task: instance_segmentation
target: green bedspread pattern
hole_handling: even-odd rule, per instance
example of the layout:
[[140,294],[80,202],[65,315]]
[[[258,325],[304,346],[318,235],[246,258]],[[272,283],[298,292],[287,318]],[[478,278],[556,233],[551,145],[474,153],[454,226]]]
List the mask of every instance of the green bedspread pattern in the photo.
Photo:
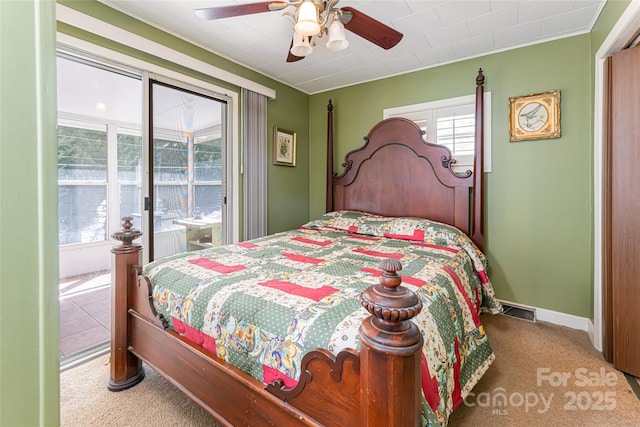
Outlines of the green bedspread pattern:
[[423,420],[425,425],[446,425],[449,414],[457,407],[488,368],[494,357],[478,315],[481,310],[495,313],[501,310],[486,274],[487,260],[467,236],[451,226],[415,218],[389,218],[349,211],[331,212],[299,229],[236,244],[173,256],[148,264],[144,272],[152,281],[155,308],[176,331],[265,383],[281,377],[287,386],[294,386],[300,374],[300,364],[305,351],[321,347],[335,353],[347,348],[359,349],[358,328],[368,314],[356,298],[363,290],[379,281],[378,262],[385,257],[397,258],[402,264],[403,285],[416,292],[425,306],[414,320],[424,336],[422,358]]

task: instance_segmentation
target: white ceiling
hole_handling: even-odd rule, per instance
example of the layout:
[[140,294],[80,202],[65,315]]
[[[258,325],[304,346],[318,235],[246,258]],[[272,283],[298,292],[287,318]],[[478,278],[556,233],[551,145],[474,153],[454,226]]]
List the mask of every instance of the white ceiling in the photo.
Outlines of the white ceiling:
[[[142,84],[141,79],[62,57],[57,57],[57,107],[62,116],[67,122],[77,120],[96,124],[117,123],[119,127],[136,131],[140,129],[142,117]],[[154,129],[163,133],[163,137],[180,136],[192,136],[201,137],[218,131],[222,120],[221,103],[195,94],[159,85],[154,89],[153,114]]]
[[326,37],[320,41],[312,54],[299,62],[287,63],[286,58],[293,31],[293,21],[277,11],[208,21],[196,17],[193,11],[198,8],[257,2],[250,0],[99,0],[105,4],[272,78],[310,94],[404,73],[523,46],[584,33],[590,31],[606,0],[341,0],[338,6],[351,6],[404,34],[402,41],[395,47],[387,51],[347,31],[350,46],[342,52],[332,52],[325,48]]

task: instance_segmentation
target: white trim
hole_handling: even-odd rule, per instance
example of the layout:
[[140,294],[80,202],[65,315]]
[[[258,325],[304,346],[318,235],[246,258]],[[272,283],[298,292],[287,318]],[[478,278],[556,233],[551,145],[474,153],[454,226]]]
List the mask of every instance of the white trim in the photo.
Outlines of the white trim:
[[587,327],[587,331],[586,331],[592,344],[595,342],[595,331],[594,322],[591,320],[593,319],[587,319],[588,321]]
[[64,48],[66,46],[100,57],[129,68],[134,68],[143,71],[147,71],[152,74],[158,75],[183,82],[201,88],[203,88],[218,94],[233,98],[235,104],[237,105],[238,93],[214,84],[182,74],[131,56],[114,51],[74,37],[69,35],[58,32],[56,36],[58,44]]
[[537,320],[563,326],[588,332],[590,328],[591,320],[587,318],[573,315],[550,310],[538,308],[536,310],[537,316]]
[[92,117],[88,115],[67,112],[58,110],[58,124],[61,125],[71,127],[81,127],[87,129],[104,131],[106,125],[111,124],[115,125],[120,130],[124,129],[129,131],[131,135],[140,136],[139,126],[133,123],[109,119],[101,117]]
[[[150,130],[148,124],[143,124],[141,129],[142,137],[142,177],[141,181],[142,189],[141,200],[143,204],[150,196],[150,158],[151,154],[150,147],[148,142],[150,138]],[[151,113],[150,104],[150,85],[149,76],[150,72],[142,70],[142,118],[149,118]],[[151,223],[150,215],[141,215],[141,224],[143,230],[149,230]],[[144,266],[150,262],[150,250],[142,250],[142,257]],[[142,243],[143,247],[149,245],[149,236],[143,235]]]
[[114,231],[121,230],[122,223],[117,213],[120,209],[120,184],[118,180],[118,156],[117,125],[111,123],[106,124],[107,140],[107,220],[106,227],[107,241]]
[[604,114],[604,63],[606,58],[614,52],[619,51],[632,36],[640,25],[640,0],[632,0],[595,55],[594,119],[594,251],[594,311],[592,343],[598,351],[602,351],[603,345],[603,333],[602,258],[603,244],[602,240],[603,226],[602,222],[603,198],[603,138]]
[[253,91],[264,95],[272,99],[276,98],[276,91],[273,89],[237,75],[150,40],[65,6],[56,2],[56,19],[59,21],[144,52],[224,81]]
[[[475,95],[467,95],[445,99],[436,100],[427,102],[409,105],[387,108],[383,109],[383,119],[393,117],[425,110],[434,110],[462,105],[471,104],[475,109],[475,102],[476,98]],[[484,141],[484,172],[488,173],[492,171],[492,152],[491,148],[492,144],[491,133],[491,91],[484,91]]]
[[500,302],[511,306],[527,308],[535,311],[536,321],[542,321],[587,332],[591,337],[593,329],[593,324],[591,319],[570,314],[560,312],[512,302],[504,300],[500,300]]

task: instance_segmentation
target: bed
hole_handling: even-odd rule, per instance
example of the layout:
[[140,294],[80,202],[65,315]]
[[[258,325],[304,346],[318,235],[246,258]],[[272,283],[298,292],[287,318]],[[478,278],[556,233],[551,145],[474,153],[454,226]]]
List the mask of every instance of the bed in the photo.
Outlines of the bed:
[[[114,392],[134,386],[144,378],[144,361],[225,425],[343,425],[376,426],[445,425],[451,412],[460,404],[494,359],[478,313],[501,311],[487,275],[483,246],[482,173],[453,174],[450,150],[424,141],[422,131],[413,122],[398,117],[381,121],[370,130],[363,147],[347,154],[342,175],[333,172],[333,105],[329,101],[327,143],[327,213],[295,230],[236,244],[173,256],[141,266],[141,246],[133,242],[141,235],[125,217],[122,231],[113,234],[121,244],[113,248],[111,367],[108,388]],[[476,79],[476,153],[482,153],[483,75],[480,69]],[[482,170],[482,155],[476,155],[474,170]]]

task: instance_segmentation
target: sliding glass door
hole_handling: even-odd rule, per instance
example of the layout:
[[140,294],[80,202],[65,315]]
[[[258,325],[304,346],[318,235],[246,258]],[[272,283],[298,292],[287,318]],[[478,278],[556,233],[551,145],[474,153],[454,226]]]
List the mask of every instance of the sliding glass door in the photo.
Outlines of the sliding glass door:
[[146,246],[149,250],[150,260],[156,259],[179,253],[217,246],[224,243],[227,193],[225,187],[226,116],[227,103],[212,95],[154,80],[149,80],[150,133],[149,182],[148,196],[145,200],[145,209],[148,213],[149,240]]
[[[232,155],[238,156],[228,124],[233,96],[220,94],[215,86],[165,70],[173,79],[65,47],[60,47],[57,62],[58,132],[58,170],[60,289],[60,357],[69,361],[108,342],[110,325],[109,313],[112,248],[117,242],[111,238],[112,233],[122,228],[122,217],[132,217],[134,227],[143,231],[143,262],[177,253],[226,243],[227,230],[233,229],[233,221],[227,221],[227,194],[234,194],[226,177]],[[239,176],[237,169],[228,176]]]

